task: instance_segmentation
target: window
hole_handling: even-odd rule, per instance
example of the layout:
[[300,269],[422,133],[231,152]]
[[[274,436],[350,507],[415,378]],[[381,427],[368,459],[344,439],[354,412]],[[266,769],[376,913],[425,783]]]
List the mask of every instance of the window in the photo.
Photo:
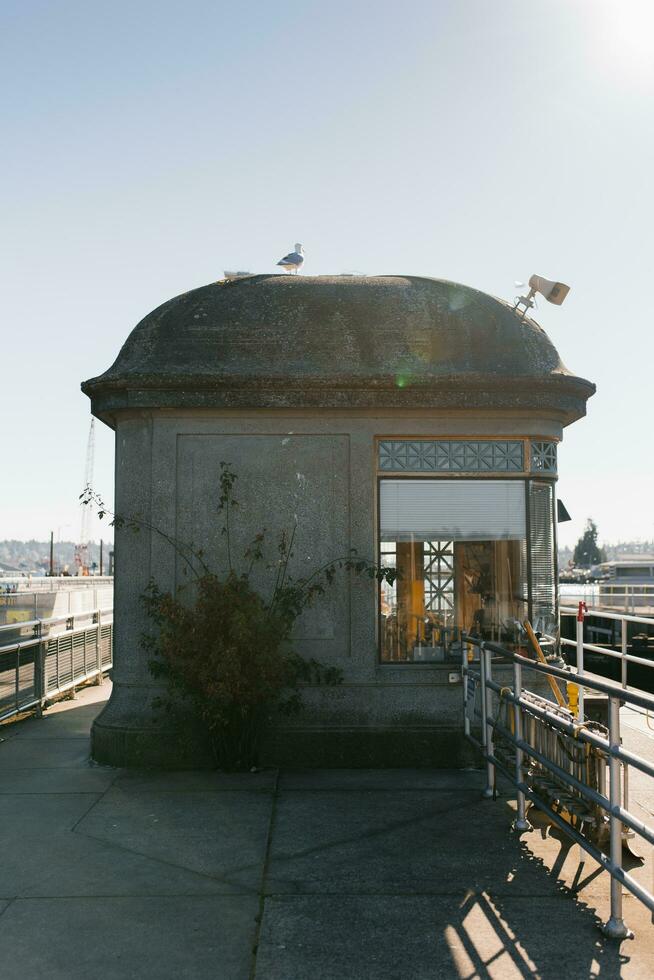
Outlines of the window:
[[643,565],[643,566],[632,567],[626,566],[617,566],[615,569],[615,578],[629,578],[640,579],[649,578],[651,574],[651,568],[648,566]]
[[[380,481],[380,562],[398,568],[399,576],[394,586],[381,585],[381,660],[388,662],[443,662],[461,657],[461,631],[475,632],[486,639],[510,645],[518,641],[521,622],[528,616],[529,604],[527,577],[527,528],[525,484],[522,480],[443,480],[384,479]],[[541,605],[549,611],[549,593],[543,594]]]
[[529,508],[530,530],[529,538],[531,593],[531,621],[536,632],[558,639],[558,615],[553,513],[554,509],[554,489],[551,483],[529,481]]

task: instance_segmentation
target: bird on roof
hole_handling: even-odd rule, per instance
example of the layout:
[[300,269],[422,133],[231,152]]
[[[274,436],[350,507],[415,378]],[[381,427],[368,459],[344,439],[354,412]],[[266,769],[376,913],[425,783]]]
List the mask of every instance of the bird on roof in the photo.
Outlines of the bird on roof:
[[294,247],[294,251],[289,253],[276,264],[283,267],[290,272],[296,275],[304,263],[304,250],[302,244],[296,243]]

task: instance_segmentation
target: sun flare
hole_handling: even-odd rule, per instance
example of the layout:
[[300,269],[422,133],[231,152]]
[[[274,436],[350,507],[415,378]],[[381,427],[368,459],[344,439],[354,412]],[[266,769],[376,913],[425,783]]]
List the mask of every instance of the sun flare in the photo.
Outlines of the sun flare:
[[586,6],[595,28],[592,32],[595,57],[600,61],[603,69],[612,76],[621,78],[632,83],[654,84],[654,4],[649,0],[600,0]]

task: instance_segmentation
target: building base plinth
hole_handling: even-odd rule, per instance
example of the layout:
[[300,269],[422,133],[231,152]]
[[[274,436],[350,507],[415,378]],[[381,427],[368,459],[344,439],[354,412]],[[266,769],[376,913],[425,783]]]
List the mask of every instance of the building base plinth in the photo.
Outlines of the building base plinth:
[[390,727],[370,727],[278,728],[269,732],[262,745],[261,764],[287,769],[300,768],[443,768],[457,769],[481,765],[481,758],[459,729],[421,726],[416,728]]

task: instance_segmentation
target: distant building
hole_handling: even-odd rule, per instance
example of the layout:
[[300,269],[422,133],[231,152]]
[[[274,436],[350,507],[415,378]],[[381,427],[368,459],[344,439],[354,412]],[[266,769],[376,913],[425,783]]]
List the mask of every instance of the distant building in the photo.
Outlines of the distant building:
[[618,559],[603,563],[596,568],[601,577],[600,588],[600,598],[615,602],[619,600],[627,606],[651,609],[654,605],[654,556],[644,555],[640,556],[623,555]]

